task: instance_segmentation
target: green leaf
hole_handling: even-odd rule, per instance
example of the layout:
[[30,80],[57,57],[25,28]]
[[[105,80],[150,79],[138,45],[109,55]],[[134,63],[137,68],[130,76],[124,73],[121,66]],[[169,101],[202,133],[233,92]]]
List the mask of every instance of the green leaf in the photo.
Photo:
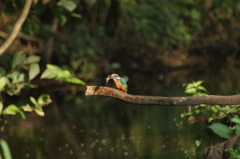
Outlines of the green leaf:
[[198,13],[200,12],[195,9],[192,9],[191,12],[191,17],[195,20],[199,20],[201,17],[200,13]]
[[0,100],[0,116],[2,114],[3,106],[3,104]]
[[0,80],[0,91],[4,90],[4,88],[6,85],[7,81],[6,77],[1,77]]
[[19,108],[15,105],[14,106],[13,104],[8,106],[3,110],[3,114],[8,115],[14,115],[20,112]]
[[35,98],[31,96],[30,99],[30,100],[36,107],[38,104]]
[[192,83],[188,83],[190,84],[187,84],[186,89],[195,88],[195,87]]
[[195,82],[195,86],[199,86],[204,82],[200,80],[200,81]]
[[185,93],[187,93],[191,94],[196,93],[196,88],[188,88],[190,89],[186,89]]
[[11,79],[12,79],[11,83],[13,84],[18,83],[19,74],[21,74],[17,71],[14,71],[6,76]]
[[44,116],[45,114],[41,107],[37,107],[33,110],[40,116]]
[[195,143],[196,147],[199,147],[201,145],[202,141],[200,140],[196,140]]
[[21,73],[18,75],[17,82],[18,83],[24,82],[25,78],[25,74]]
[[209,126],[209,128],[217,135],[223,138],[230,138],[234,133],[234,131],[230,129],[230,128],[225,125],[221,123],[215,123]]
[[[2,150],[3,154],[3,158],[6,159],[12,159],[12,158],[11,154],[10,149],[6,141],[2,139],[0,139],[0,146]],[[2,157],[0,153],[0,159]]]
[[87,84],[83,81],[77,78],[68,78],[63,80],[69,83],[77,84],[81,85],[85,85]]
[[28,104],[21,106],[21,109],[24,111],[29,112],[33,111],[33,108]]
[[62,70],[58,72],[57,75],[57,79],[61,79],[70,78],[71,77],[71,73],[67,70]]
[[23,61],[24,62],[26,58],[26,54],[22,52],[18,52],[14,54],[12,65],[12,69],[14,69],[19,66],[23,65]]
[[47,64],[47,68],[51,71],[57,75],[58,73],[62,71],[63,70],[59,67],[55,65],[49,64]]
[[38,105],[43,106],[44,106],[50,103],[51,101],[50,96],[47,94],[41,94],[43,95],[39,96],[37,103],[38,101]]
[[77,18],[81,19],[82,17],[82,15],[77,13],[71,13],[71,16]]
[[33,56],[29,56],[24,62],[24,65],[35,63],[39,63],[40,59],[40,57],[39,56],[31,55]]
[[198,86],[197,89],[202,91],[207,92],[206,88],[205,88],[202,86]]
[[27,118],[26,117],[23,111],[19,110],[19,112],[18,112],[23,119]]
[[238,124],[240,124],[240,118],[237,116],[233,116],[235,117],[231,118],[231,122]]
[[29,72],[29,79],[30,81],[36,77],[40,72],[40,68],[38,63],[34,63],[30,65]]
[[40,78],[41,79],[52,79],[56,77],[56,74],[51,71],[52,70],[46,69],[42,74]]
[[240,125],[238,125],[240,124],[236,125],[235,130],[236,128],[236,132],[239,136],[240,134]]
[[6,72],[4,68],[0,67],[0,77],[5,75]]
[[72,0],[60,0],[57,4],[57,5],[62,7],[70,12],[71,12],[77,7],[76,3]]
[[59,17],[61,25],[62,25],[66,24],[67,20],[66,16],[64,15],[60,15]]

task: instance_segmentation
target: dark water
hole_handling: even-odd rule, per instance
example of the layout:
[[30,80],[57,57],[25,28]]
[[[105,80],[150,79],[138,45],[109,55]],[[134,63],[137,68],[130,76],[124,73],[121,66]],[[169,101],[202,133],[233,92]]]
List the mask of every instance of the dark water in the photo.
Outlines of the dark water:
[[[118,100],[110,98],[97,96],[85,97],[83,92],[79,92],[75,94],[71,94],[71,92],[57,92],[52,94],[54,103],[45,108],[45,117],[36,116],[33,112],[27,115],[27,119],[23,120],[18,117],[11,117],[1,136],[9,143],[13,158],[20,159],[86,159],[104,159],[108,158],[123,159],[160,159],[187,158],[186,154],[191,158],[203,158],[202,154],[204,147],[221,140],[206,128],[206,123],[189,124],[185,118],[180,118],[180,114],[188,108],[186,107],[164,107],[144,105],[136,105],[128,104]],[[235,68],[225,69],[227,68],[218,69],[218,78],[215,73],[201,71],[182,77],[178,74],[176,78],[165,80],[159,79],[157,75],[147,79],[137,81],[129,80],[129,92],[135,94],[174,96],[180,96],[185,95],[182,83],[189,82],[196,80],[205,80],[205,87],[212,92],[220,94],[230,94],[235,93],[240,89],[239,76],[239,71]],[[202,145],[197,149],[195,155],[190,152],[195,149],[195,140],[202,140]]]

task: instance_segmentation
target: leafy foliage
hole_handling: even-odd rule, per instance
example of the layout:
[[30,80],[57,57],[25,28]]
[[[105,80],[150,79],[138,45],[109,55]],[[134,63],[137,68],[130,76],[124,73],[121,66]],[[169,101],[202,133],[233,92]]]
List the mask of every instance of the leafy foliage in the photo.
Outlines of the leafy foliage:
[[231,129],[227,126],[221,123],[213,123],[213,124],[208,127],[214,132],[214,133],[223,138],[230,138],[234,134],[232,129]]
[[[208,128],[212,130],[216,135],[222,138],[228,139],[236,134],[240,135],[240,118],[235,114],[239,114],[240,106],[234,106],[236,105],[230,106],[224,106],[222,107],[218,105],[210,105],[202,104],[200,105],[193,107],[195,108],[190,109],[190,111],[181,115],[182,117],[191,116],[199,117],[200,116],[207,118],[209,122],[210,122],[216,119],[223,119],[223,118],[229,122],[231,122],[230,126],[225,123],[217,122],[215,122],[208,126]],[[196,81],[198,82],[194,82],[183,85],[186,87],[185,92],[186,93],[193,95],[191,96],[203,95],[207,95],[207,91],[206,88],[201,85],[204,81]],[[230,153],[230,158],[234,159],[239,157],[240,155],[239,146],[235,149],[231,149],[225,150]]]
[[[11,153],[9,147],[7,143],[4,139],[0,139],[0,148],[2,148],[2,151],[0,152],[0,158],[3,159],[1,158],[8,159],[12,159]],[[1,152],[4,154],[2,156]]]
[[229,159],[239,159],[240,157],[240,148],[239,143],[235,149],[226,149],[225,151],[229,152],[230,154],[230,155]]
[[227,138],[227,139],[231,137],[236,134],[240,135],[240,120],[239,116],[235,115],[234,117],[230,118],[230,121],[232,124],[230,128],[228,125],[218,122],[211,124],[209,127],[215,134],[223,138]]
[[185,91],[185,93],[190,94],[193,96],[196,96],[207,95],[207,92],[206,87],[205,89],[202,85],[203,81],[199,81],[195,82],[194,80],[194,82],[186,84],[183,85],[186,86]]
[[[156,1],[158,0],[153,0],[148,3],[141,2],[139,3],[133,3],[129,1],[125,2],[133,5],[128,6],[129,12],[133,19],[136,29],[136,31],[143,35],[143,37],[147,38],[151,43],[155,41],[159,41],[162,43],[162,47],[166,48],[168,45],[175,46],[180,46],[190,42],[192,38],[190,31],[192,28],[199,29],[200,27],[201,16],[199,10],[197,10],[195,5],[197,4],[190,0],[188,1],[168,1],[164,0]],[[185,7],[188,6],[189,8]]]
[[55,65],[49,64],[47,64],[47,68],[43,73],[41,76],[41,79],[50,79],[63,80],[63,81],[75,84],[86,85],[84,84],[86,83],[81,80],[77,78],[72,77],[71,73],[67,70],[66,69],[62,69],[59,67]]
[[[192,107],[191,108],[188,112],[181,114],[181,117],[192,116],[202,117],[207,118],[209,122],[213,121],[211,120],[222,119],[226,117],[230,117],[233,114],[235,114],[240,111],[240,105],[224,106],[223,107],[219,105],[211,105],[202,104]],[[207,89],[206,88],[202,86],[203,81],[195,81],[197,82],[187,83],[189,84],[184,84],[185,88],[185,93],[191,94],[192,96],[196,96],[207,95],[208,93]]]
[[[67,70],[54,65],[48,64],[44,72],[40,75],[40,65],[39,67],[40,57],[33,55],[27,57],[25,53],[21,52],[18,52],[14,54],[11,67],[9,71],[2,67],[0,67],[0,91],[1,95],[5,93],[11,96],[15,95],[19,95],[24,88],[34,88],[38,86],[32,82],[39,76],[40,76],[40,80],[44,79],[48,79],[59,80],[74,84],[85,85],[83,81],[75,77]],[[36,113],[40,116],[44,116],[44,112],[42,108],[47,105],[51,103],[51,97],[47,94],[41,94],[37,99],[31,96],[29,98],[32,104],[25,104],[18,106],[14,104],[11,104],[7,106],[4,106],[4,102],[1,96],[0,103],[0,115],[14,115],[19,114],[22,118],[26,118],[24,112],[30,112],[34,111]]]
[[195,147],[191,149],[193,150],[186,150],[184,151],[185,157],[183,158],[187,159],[191,159],[195,157],[196,155],[197,150],[200,146],[202,144],[202,140],[196,140],[195,143]]

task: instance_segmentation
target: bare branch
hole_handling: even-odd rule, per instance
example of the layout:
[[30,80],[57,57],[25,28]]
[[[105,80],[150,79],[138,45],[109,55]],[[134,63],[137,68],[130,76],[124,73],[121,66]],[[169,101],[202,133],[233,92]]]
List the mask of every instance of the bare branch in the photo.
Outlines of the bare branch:
[[88,96],[95,95],[112,97],[113,98],[119,99],[126,102],[136,104],[160,105],[163,106],[189,106],[202,104],[215,105],[239,105],[240,103],[240,95],[223,96],[215,95],[198,96],[190,97],[168,97],[156,96],[152,96],[134,95],[125,93],[114,88],[107,87],[101,86],[87,86],[87,89],[85,95]]
[[225,150],[229,149],[233,149],[236,148],[238,142],[240,138],[240,136],[238,135],[236,135],[223,142],[217,145],[206,147],[204,150],[204,154],[206,159],[225,159],[229,158],[230,153]]
[[17,21],[11,33],[7,39],[0,47],[0,56],[5,52],[12,43],[17,36],[22,26],[28,15],[32,2],[32,0],[26,0],[25,3],[23,10],[21,15]]

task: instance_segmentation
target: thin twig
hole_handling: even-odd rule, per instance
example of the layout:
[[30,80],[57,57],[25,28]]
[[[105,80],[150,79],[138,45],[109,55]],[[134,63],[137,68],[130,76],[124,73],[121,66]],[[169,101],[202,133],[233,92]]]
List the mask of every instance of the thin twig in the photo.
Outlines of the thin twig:
[[12,43],[17,36],[20,30],[28,15],[30,8],[31,8],[32,0],[26,0],[25,3],[23,10],[21,15],[17,21],[11,33],[7,39],[0,47],[0,56],[5,52]]

